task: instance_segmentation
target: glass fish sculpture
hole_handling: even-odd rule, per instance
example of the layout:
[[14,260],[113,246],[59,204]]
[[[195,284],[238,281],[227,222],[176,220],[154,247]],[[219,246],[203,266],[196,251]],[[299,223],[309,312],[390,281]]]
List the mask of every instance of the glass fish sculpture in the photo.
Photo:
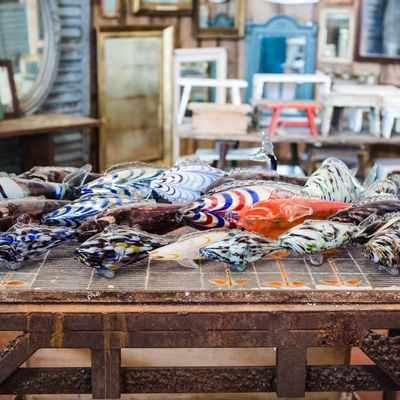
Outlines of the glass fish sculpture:
[[365,256],[374,262],[379,265],[379,269],[387,271],[391,275],[399,275],[400,259],[400,229],[389,229],[377,234],[371,238],[365,246],[364,251]]
[[345,209],[339,211],[330,218],[333,221],[343,222],[348,223],[352,223],[358,225],[368,217],[373,214],[378,216],[382,216],[386,214],[400,211],[400,200],[385,200],[380,199],[375,201],[358,204],[356,204],[349,208]]
[[0,200],[9,198],[10,199],[43,196],[48,199],[54,199],[58,200],[63,199],[74,199],[75,197],[76,188],[81,186],[83,182],[86,178],[91,168],[88,164],[71,173],[65,177],[62,183],[48,182],[35,179],[30,180],[17,178],[5,177],[0,177]]
[[301,194],[321,199],[322,200],[326,200],[350,203],[355,198],[362,189],[362,187],[345,163],[338,159],[332,157],[325,160],[322,164],[309,178],[305,184]]
[[121,226],[110,225],[101,232],[83,243],[76,249],[76,256],[80,262],[90,267],[95,268],[98,273],[108,278],[113,278],[116,270],[132,264],[146,257],[150,251],[162,246],[166,245],[170,242],[165,238],[130,228]]
[[159,177],[155,179],[151,182],[150,186],[156,193],[170,202],[184,204],[200,197],[211,184],[219,179],[224,175],[224,171],[211,167],[207,163],[196,161],[189,161],[178,164],[166,171]]
[[132,201],[132,198],[116,195],[99,195],[95,196],[84,196],[50,213],[43,215],[41,219],[41,223],[48,225],[61,225],[76,228],[80,226],[84,221],[100,213],[100,212],[113,205],[121,205]]
[[353,224],[344,223],[324,220],[306,220],[303,223],[292,228],[278,238],[278,242],[280,246],[294,253],[308,255],[311,263],[317,265],[322,263],[322,256],[319,254],[324,251],[337,248],[349,241],[357,232],[357,227]]
[[67,204],[67,201],[59,200],[46,199],[43,197],[28,197],[30,198],[14,199],[6,199],[0,200],[0,231],[5,231],[15,224],[22,215],[29,216],[32,220],[38,220],[43,215],[51,212]]
[[200,249],[214,242],[222,240],[227,237],[229,230],[211,230],[213,231],[191,233],[181,236],[176,242],[149,252],[150,258],[154,260],[171,261],[177,262],[183,266],[192,268],[196,268],[198,267],[194,260],[201,258],[200,253]]
[[[18,175],[18,178],[31,180],[32,179],[48,182],[52,182],[61,183],[72,173],[78,171],[78,168],[74,167],[50,166],[37,166],[32,168],[28,171],[22,173]],[[89,172],[88,176],[86,178],[86,182],[96,179],[102,175]]]
[[150,182],[160,176],[165,169],[157,165],[149,164],[138,162],[132,162],[132,163],[120,165],[106,171],[106,173],[101,177],[83,186],[80,191],[81,195],[105,195],[109,194],[116,195],[121,195],[139,198],[145,198],[150,192]]
[[291,196],[296,196],[299,192],[289,191],[285,185],[282,190],[279,184],[272,182],[271,184],[267,184],[252,186],[238,188],[216,193],[217,194],[203,196],[197,200],[183,207],[178,213],[178,218],[181,218],[185,223],[198,229],[223,228],[236,228],[238,223],[231,217],[232,213],[239,211],[256,203],[262,200],[266,200],[274,196],[279,196],[279,193],[284,193]]
[[0,234],[0,263],[13,270],[21,267],[23,261],[29,260],[39,256],[45,253],[49,250],[65,242],[75,239],[75,230],[65,227],[53,227],[34,224],[28,224],[18,223],[7,231]]
[[80,242],[84,241],[100,232],[107,226],[112,224],[133,227],[149,233],[160,234],[164,234],[179,228],[182,224],[176,220],[176,214],[181,206],[174,204],[150,203],[139,202],[141,203],[126,204],[119,206],[110,207],[94,217],[84,222],[77,230],[77,235]]
[[200,255],[204,258],[213,260],[222,263],[230,264],[232,270],[242,272],[246,267],[248,263],[256,261],[267,255],[269,255],[280,250],[277,241],[271,240],[257,234],[238,230],[231,230],[225,239],[212,243],[200,249]]
[[384,180],[380,180],[375,182],[370,186],[364,189],[364,191],[358,196],[358,201],[367,201],[379,196],[385,197],[389,199],[396,199],[398,194],[398,189],[396,183],[388,179]]
[[276,238],[283,233],[292,227],[301,223],[307,219],[326,219],[334,214],[339,210],[349,208],[351,204],[308,198],[287,198],[289,199],[267,200],[261,201],[239,212],[238,217],[238,224],[245,229],[254,232],[259,233],[270,238]]
[[389,180],[395,183],[398,189],[398,193],[400,193],[400,171],[396,171],[389,173],[387,177],[387,180]]

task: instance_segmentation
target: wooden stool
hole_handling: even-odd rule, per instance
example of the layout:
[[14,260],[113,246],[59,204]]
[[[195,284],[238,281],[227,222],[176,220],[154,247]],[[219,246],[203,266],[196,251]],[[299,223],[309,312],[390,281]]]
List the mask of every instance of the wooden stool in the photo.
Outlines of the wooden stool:
[[[314,117],[314,112],[322,108],[321,103],[311,100],[292,100],[288,101],[280,100],[258,99],[253,101],[253,105],[257,108],[267,108],[272,109],[272,116],[269,128],[269,135],[272,136],[274,135],[278,126],[300,126],[309,127],[310,131],[313,136],[318,136],[317,130]],[[283,109],[293,109],[305,111],[306,115],[306,121],[300,120],[280,119],[281,113]]]

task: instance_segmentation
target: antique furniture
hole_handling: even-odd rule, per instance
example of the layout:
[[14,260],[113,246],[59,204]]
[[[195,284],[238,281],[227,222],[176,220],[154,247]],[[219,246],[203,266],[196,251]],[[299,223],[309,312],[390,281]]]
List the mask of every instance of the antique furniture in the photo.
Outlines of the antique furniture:
[[[0,60],[0,84],[1,88],[0,97],[0,102],[4,108],[4,118],[15,118],[19,116],[21,112],[19,101],[15,84],[13,72],[12,61],[10,60]],[[4,96],[8,95],[9,99]]]
[[[196,78],[217,79],[222,80],[227,79],[227,49],[223,47],[216,47],[214,48],[182,48],[174,50],[174,113],[175,111],[174,123],[177,123],[177,112],[179,108],[181,93],[183,89],[178,83],[179,78]],[[203,87],[198,87],[191,90],[190,101],[213,101],[219,104],[225,103],[226,95],[226,87],[211,88]]]
[[14,73],[17,83],[17,91],[22,111],[29,114],[39,109],[49,94],[57,75],[57,71],[60,53],[59,43],[60,39],[60,21],[58,11],[58,5],[56,0],[47,1],[18,3],[10,3],[0,4],[0,46],[4,51],[3,57],[12,60]]
[[157,1],[151,0],[132,0],[132,13],[140,15],[157,15],[161,16],[165,15],[167,16],[171,15],[175,16],[184,15],[192,15],[192,0],[161,0]]
[[322,135],[329,135],[333,111],[335,107],[339,108],[370,109],[370,131],[378,137],[381,135],[381,120],[380,116],[383,104],[386,99],[391,99],[400,98],[400,89],[394,86],[388,85],[337,85],[333,87],[333,92],[325,96],[324,101],[324,106],[325,110],[322,123]]
[[200,38],[222,38],[226,39],[230,38],[237,39],[244,36],[245,16],[245,12],[246,0],[240,0],[210,1],[208,0],[194,0],[195,14],[195,22],[196,36]]
[[[317,24],[313,24],[301,25],[291,17],[278,15],[272,18],[263,24],[248,23],[246,27],[247,55],[246,78],[250,85],[246,94],[246,101],[252,98],[252,85],[254,73],[287,73],[312,74],[315,70]],[[313,84],[306,84],[299,87],[295,97],[303,99],[311,99],[313,96]]]
[[[178,132],[184,120],[185,113],[189,102],[191,91],[193,87],[220,88],[228,89],[230,94],[230,100],[233,105],[241,105],[241,100],[240,89],[244,89],[248,85],[246,81],[238,79],[227,79],[223,80],[217,79],[205,79],[183,78],[178,79],[178,85],[183,87],[183,91],[181,97],[177,115],[177,122],[174,133],[173,150],[173,156],[175,161],[180,156],[180,140],[177,132]],[[228,144],[224,142],[220,144],[217,142],[217,146],[224,149],[225,153],[228,151]],[[218,160],[219,152],[215,151],[212,149],[210,150]],[[222,99],[225,104],[226,101],[226,96]]]
[[353,59],[355,26],[354,19],[354,13],[352,8],[323,8],[320,14],[320,25],[318,43],[318,56],[319,62],[346,64],[351,63]]
[[[171,153],[173,119],[172,110],[172,64],[174,27],[145,27],[141,26],[133,27],[127,27],[101,27],[98,33],[98,74],[100,118],[102,122],[100,133],[100,165],[102,169],[114,164],[135,159],[145,161],[162,160],[168,163]],[[137,57],[138,54],[145,54],[147,57]]]
[[[298,144],[308,144],[335,145],[345,147],[355,145],[357,146],[362,143],[367,146],[385,144],[398,147],[400,144],[400,136],[393,136],[389,139],[374,136],[367,134],[334,134],[327,136],[314,136],[306,134],[301,134],[293,132],[289,135],[276,135],[271,138],[273,143],[288,143],[293,146],[292,157],[292,163],[295,165],[299,163],[299,158],[297,148]],[[218,142],[224,141],[228,143],[238,141],[242,143],[260,143],[262,139],[262,135],[254,130],[245,135],[233,132],[228,135],[218,135]],[[187,123],[178,128],[177,135],[183,139],[206,140],[216,140],[215,136],[212,132],[194,133],[191,124]],[[220,166],[223,168],[226,164],[226,153],[221,151],[219,157]]]
[[21,146],[23,150],[22,163],[22,169],[26,171],[31,168],[38,165],[54,165],[54,151],[53,136],[60,133],[73,131],[80,129],[89,129],[99,127],[99,121],[95,119],[73,115],[51,113],[53,114],[37,114],[25,116],[19,118],[6,120],[0,122],[0,139],[4,138],[21,137]]
[[379,63],[398,63],[400,56],[400,45],[397,39],[400,34],[400,26],[398,22],[400,17],[400,8],[397,0],[390,0],[383,2],[380,0],[360,0],[359,9],[358,34],[356,57],[356,61],[361,61]]
[[[0,394],[92,394],[94,399],[119,399],[122,393],[251,393],[276,392],[278,397],[304,397],[306,392],[400,391],[399,336],[391,338],[380,330],[400,329],[400,278],[387,275],[377,270],[377,266],[363,257],[359,249],[343,249],[327,258],[321,267],[310,266],[301,258],[272,258],[252,263],[244,273],[232,273],[222,264],[201,262],[199,269],[186,269],[172,262],[168,264],[145,260],[119,271],[119,275],[112,281],[97,276],[92,269],[83,266],[73,259],[73,245],[59,247],[35,262],[31,262],[19,271],[0,270],[0,331],[18,331],[23,332],[0,353]],[[220,348],[276,348],[276,365],[205,367],[121,367],[122,350],[128,348],[203,348],[205,352]],[[91,350],[91,367],[31,368],[17,368],[40,348],[60,349],[69,348],[85,348]],[[311,347],[338,347],[358,347],[375,363],[370,365],[307,365],[307,356]]]
[[[278,126],[295,126],[299,127],[303,126],[309,128],[311,134],[314,136],[318,136],[317,128],[315,122],[314,113],[322,108],[322,106],[318,101],[296,100],[291,100],[289,101],[281,100],[258,99],[260,100],[253,100],[252,105],[258,110],[272,109],[272,115],[268,130],[269,136],[274,136]],[[306,115],[306,120],[304,121],[295,120],[287,118],[282,120],[281,115],[283,110],[289,110],[304,111]]]

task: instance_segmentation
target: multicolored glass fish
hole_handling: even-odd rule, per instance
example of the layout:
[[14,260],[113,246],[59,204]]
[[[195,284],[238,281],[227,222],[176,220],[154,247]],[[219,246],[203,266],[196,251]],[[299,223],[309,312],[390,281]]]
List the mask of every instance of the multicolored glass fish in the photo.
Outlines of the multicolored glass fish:
[[126,204],[109,208],[92,218],[84,222],[77,230],[78,240],[82,242],[100,232],[107,226],[112,224],[133,227],[149,233],[160,234],[164,234],[179,228],[182,224],[176,220],[176,214],[181,206],[174,204],[166,204],[151,202],[140,202],[138,203]]
[[163,173],[160,177],[155,179],[151,182],[150,187],[158,194],[172,203],[184,204],[190,201],[193,201],[201,196],[209,186],[223,176],[224,172],[210,166],[206,163],[198,160],[188,160],[176,165]]
[[187,234],[180,237],[176,242],[149,252],[150,258],[154,260],[173,261],[177,262],[183,266],[192,268],[196,268],[199,266],[193,261],[201,258],[200,249],[212,243],[222,240],[227,237],[229,230],[213,230],[206,232],[196,232]]
[[59,200],[46,199],[43,197],[28,197],[30,198],[14,199],[6,199],[0,200],[0,231],[5,231],[15,224],[22,215],[29,216],[32,220],[37,220],[43,215],[51,212],[67,204],[67,201]]
[[287,198],[289,199],[270,200],[263,200],[239,212],[238,217],[238,224],[245,229],[250,231],[259,233],[270,238],[276,238],[283,233],[292,227],[298,225],[307,219],[325,219],[331,216],[341,209],[349,208],[351,204],[308,198]]
[[150,182],[154,179],[160,176],[165,169],[157,165],[144,163],[140,162],[133,162],[135,163],[123,164],[112,168],[106,171],[105,175],[83,186],[80,191],[81,195],[105,195],[109,194],[114,195],[121,195],[139,198],[144,198],[150,194]]
[[113,205],[120,205],[128,203],[133,200],[129,197],[114,195],[97,195],[95,196],[84,196],[50,213],[43,215],[41,219],[42,223],[48,225],[62,225],[77,228],[86,220],[100,213],[100,212]]
[[67,241],[75,239],[75,230],[64,227],[53,227],[34,224],[28,224],[18,223],[7,231],[0,234],[0,263],[13,270],[22,267],[22,262],[39,256],[45,253],[49,250]]
[[332,157],[325,160],[322,164],[308,179],[301,193],[308,196],[325,200],[349,203],[353,201],[360,191],[362,191],[362,186],[353,175],[345,163],[338,159]]
[[344,223],[324,220],[306,220],[303,223],[292,228],[278,238],[278,242],[280,246],[289,250],[294,253],[311,256],[309,258],[312,263],[317,265],[322,263],[322,259],[320,253],[326,250],[335,249],[349,241],[357,232],[357,227],[353,224]]
[[246,267],[248,263],[256,261],[265,256],[273,254],[275,252],[282,250],[278,245],[277,241],[268,239],[258,234],[236,230],[231,230],[225,239],[212,243],[200,249],[200,255],[204,258],[210,259],[222,263],[229,264],[234,271],[243,271]]
[[76,249],[76,256],[79,261],[88,266],[96,269],[99,274],[109,278],[113,278],[117,269],[130,265],[146,257],[149,251],[168,244],[169,242],[166,238],[126,227],[120,226],[110,225],[101,232],[83,243]]
[[365,256],[379,265],[379,269],[385,270],[392,275],[398,275],[400,266],[400,230],[398,229],[392,229],[386,230],[372,237],[365,247],[364,252]]
[[279,197],[283,193],[289,196],[296,196],[301,188],[296,192],[275,182],[270,182],[262,185],[251,186],[238,188],[216,193],[216,194],[204,196],[182,208],[178,213],[178,218],[181,218],[186,223],[198,229],[223,228],[236,228],[238,223],[231,217],[232,213],[239,211],[260,201],[269,199],[275,196]]

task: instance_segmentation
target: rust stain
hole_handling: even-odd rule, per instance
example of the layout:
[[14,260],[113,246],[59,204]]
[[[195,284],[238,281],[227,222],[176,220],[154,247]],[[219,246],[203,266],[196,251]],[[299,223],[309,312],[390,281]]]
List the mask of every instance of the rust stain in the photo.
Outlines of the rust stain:
[[326,256],[324,257],[328,257],[336,255],[338,252],[338,250],[336,249],[329,249],[331,250],[326,250],[322,252],[321,251],[321,255]]
[[21,281],[10,281],[12,282],[7,282],[6,285],[9,286],[21,286],[25,285],[25,282]]
[[213,279],[209,281],[212,283],[218,285],[225,286],[223,285],[228,285],[229,288],[233,288],[236,285],[243,285],[249,282],[249,280],[244,279],[240,279],[236,280],[232,279],[232,277],[231,273],[229,269],[226,269],[227,278],[226,280],[220,279]]
[[50,346],[52,347],[56,347],[61,348],[63,345],[63,330],[64,318],[64,314],[58,313],[56,313],[54,319],[54,330],[51,336],[50,342]]
[[12,271],[9,271],[3,280],[3,281],[0,282],[0,288],[4,286],[5,285],[7,285],[9,280],[11,277],[13,273]]

